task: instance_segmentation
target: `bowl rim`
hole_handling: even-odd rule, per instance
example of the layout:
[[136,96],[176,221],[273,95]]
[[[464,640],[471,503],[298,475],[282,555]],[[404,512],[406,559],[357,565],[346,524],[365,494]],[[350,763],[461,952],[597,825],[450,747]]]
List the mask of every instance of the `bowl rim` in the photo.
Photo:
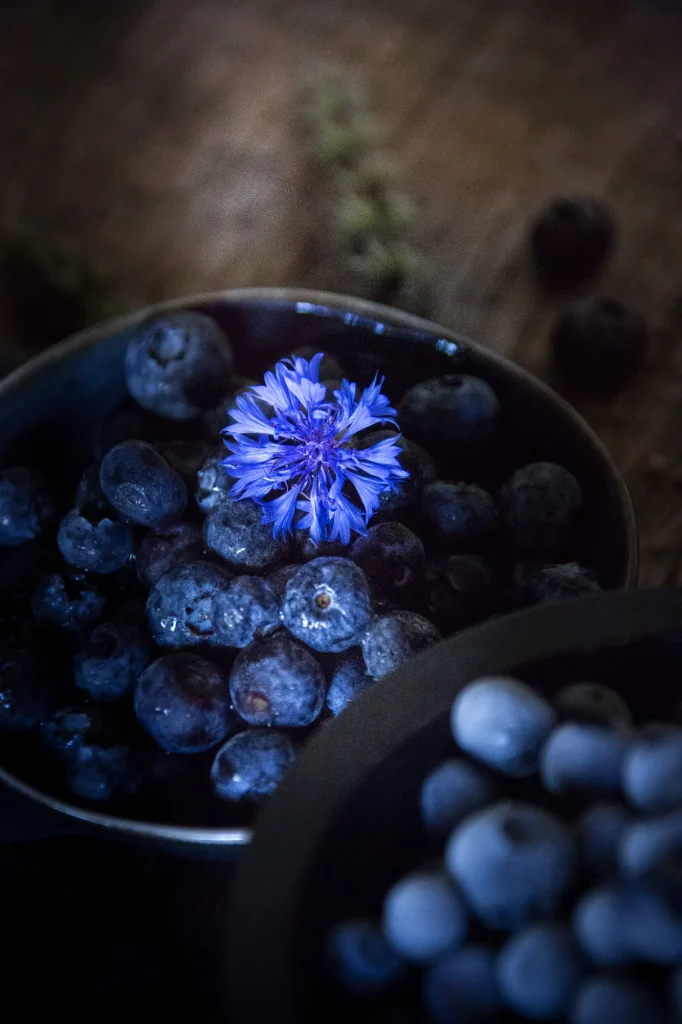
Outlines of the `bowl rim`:
[[[225,962],[230,966],[223,977],[228,1005],[237,1023],[275,1018],[283,1024],[299,1024],[295,960],[298,906],[308,873],[334,820],[355,792],[392,753],[448,711],[455,695],[468,682],[480,676],[513,674],[520,666],[606,647],[633,643],[682,629],[682,586],[659,589],[605,592],[558,604],[533,607],[483,622],[434,646],[361,695],[339,716],[313,737],[261,813],[253,841],[238,866],[231,886],[226,924]],[[255,972],[269,984],[256,985]]]
[[[135,311],[100,322],[70,336],[24,363],[0,381],[0,401],[32,378],[77,352],[93,347],[102,339],[129,329],[150,316],[170,310],[242,303],[292,307],[295,312],[332,316],[343,313],[347,324],[358,323],[384,335],[403,331],[423,335],[474,351],[481,362],[494,365],[509,375],[542,392],[589,441],[597,453],[610,480],[622,517],[626,540],[626,560],[623,569],[623,587],[636,587],[638,571],[638,537],[633,506],[627,487],[606,446],[578,412],[548,385],[505,357],[435,322],[383,304],[330,292],[292,288],[253,287],[200,293],[150,304]],[[96,811],[57,799],[25,783],[0,765],[0,781],[27,797],[53,810],[85,824],[97,826],[133,837],[184,844],[245,846],[253,839],[253,829],[238,827],[204,827],[145,822]]]

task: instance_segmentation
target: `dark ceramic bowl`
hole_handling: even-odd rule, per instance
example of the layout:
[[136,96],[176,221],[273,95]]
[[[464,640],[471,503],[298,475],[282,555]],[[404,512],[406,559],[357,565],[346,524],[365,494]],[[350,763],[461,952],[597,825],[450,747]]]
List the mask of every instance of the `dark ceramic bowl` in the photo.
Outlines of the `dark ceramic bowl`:
[[[0,465],[27,463],[39,466],[57,488],[73,488],[90,457],[93,438],[105,417],[126,397],[122,363],[129,329],[151,313],[176,308],[199,309],[215,317],[227,331],[236,353],[237,373],[260,376],[264,366],[298,346],[310,344],[342,354],[344,366],[356,381],[368,381],[377,369],[386,375],[387,393],[393,397],[418,380],[452,371],[472,372],[488,380],[499,397],[506,427],[488,467],[493,484],[522,463],[549,458],[570,468],[582,484],[585,501],[577,554],[581,562],[594,568],[604,589],[627,587],[636,583],[637,542],[632,507],[625,486],[606,450],[574,410],[548,388],[511,363],[431,323],[386,307],[328,294],[256,289],[214,294],[170,302],[92,328],[52,348],[0,383]],[[25,796],[82,823],[133,836],[172,843],[240,847],[251,839],[251,816],[245,809],[225,806],[220,819],[212,823],[156,820],[131,820],[77,806],[43,791],[31,765],[19,753],[14,760],[3,755],[0,779]],[[14,574],[30,570],[23,549],[18,549],[0,565],[0,590],[19,586]]]
[[671,719],[682,697],[682,588],[597,595],[562,604],[533,608],[481,624],[437,645],[366,693],[314,737],[260,817],[253,843],[237,870],[230,901],[226,976],[229,1019],[237,1024],[276,1020],[280,1024],[312,1024],[322,1019],[331,1022],[351,1019],[358,1024],[399,1024],[420,1020],[417,1000],[410,1006],[408,993],[402,992],[398,1003],[384,1007],[385,1017],[375,1005],[348,1004],[326,979],[323,950],[330,927],[356,916],[379,916],[383,895],[398,878],[432,854],[419,820],[419,788],[428,771],[454,753],[448,715],[454,697],[464,684],[482,675],[511,674],[526,680],[549,696],[570,682],[587,679],[606,683],[622,692],[638,721]]

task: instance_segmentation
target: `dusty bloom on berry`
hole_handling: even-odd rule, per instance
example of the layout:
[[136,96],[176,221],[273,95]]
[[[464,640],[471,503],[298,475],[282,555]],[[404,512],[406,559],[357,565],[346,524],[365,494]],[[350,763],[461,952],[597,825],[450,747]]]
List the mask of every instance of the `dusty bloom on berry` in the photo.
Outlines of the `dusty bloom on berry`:
[[263,384],[251,387],[236,399],[236,408],[231,411],[232,422],[223,432],[230,455],[222,464],[236,481],[230,492],[234,498],[253,498],[263,509],[263,522],[272,523],[275,536],[291,533],[294,527],[309,531],[313,542],[336,539],[348,544],[352,533],[364,533],[383,492],[396,490],[396,482],[410,475],[400,467],[397,440],[390,437],[362,450],[356,447],[359,433],[377,424],[395,424],[396,411],[382,392],[383,378],[377,378],[359,394],[357,385],[344,379],[330,401],[326,388],[318,379],[322,352],[308,361],[300,357],[278,361],[273,372],[266,372]]

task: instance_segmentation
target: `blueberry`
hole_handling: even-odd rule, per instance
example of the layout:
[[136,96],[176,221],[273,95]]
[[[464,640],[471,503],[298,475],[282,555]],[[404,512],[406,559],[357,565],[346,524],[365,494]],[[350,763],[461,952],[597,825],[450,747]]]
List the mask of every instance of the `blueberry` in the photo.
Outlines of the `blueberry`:
[[649,963],[668,965],[682,965],[682,917],[667,901],[664,893],[653,884],[642,882],[623,886],[621,906],[622,910],[621,923],[625,944],[637,960]]
[[382,993],[391,987],[400,977],[404,970],[405,962],[388,942],[374,922],[362,919],[345,922],[332,930],[327,939],[327,958],[333,978],[343,989],[351,994],[366,997]]
[[138,721],[160,747],[170,753],[197,753],[211,748],[224,739],[236,723],[231,713],[228,681],[222,672],[210,662],[191,653],[172,653],[163,656],[148,666],[139,678],[135,689],[134,704]]
[[367,672],[377,680],[393,671],[410,658],[436,644],[440,641],[441,635],[434,625],[421,615],[408,611],[398,611],[375,617],[370,623],[362,640],[362,650]]
[[100,485],[100,462],[93,462],[86,468],[77,487],[75,503],[75,508],[80,511],[87,507],[110,507]]
[[363,659],[359,651],[351,650],[340,658],[335,668],[326,698],[327,707],[336,716],[352,701],[361,693],[372,686],[375,680],[367,673]]
[[295,759],[295,747],[290,737],[285,733],[268,729],[250,729],[236,734],[223,745],[217,753],[211,769],[211,781],[214,793],[223,799],[231,801],[248,800],[258,800],[271,794],[277,787]]
[[682,806],[682,728],[675,725],[652,723],[639,733],[632,742],[625,757],[623,782],[625,795],[635,809],[646,814],[662,813]]
[[619,847],[619,864],[622,875],[632,877],[642,877],[650,873],[656,873],[682,862],[682,810],[677,810],[660,817],[633,821],[624,831]]
[[504,801],[495,804],[466,818],[453,832],[447,844],[445,860],[449,874],[459,886],[469,904],[486,927],[494,929],[517,930],[538,914],[550,914],[555,910],[573,877],[575,856],[574,845],[569,831],[562,822],[541,808],[521,802]]
[[253,576],[240,576],[230,583],[228,587],[217,592],[214,601],[213,617],[217,636],[223,644],[233,647],[243,648],[254,641],[268,636],[280,627],[280,616],[281,600],[272,586],[267,580]]
[[227,589],[233,577],[225,568],[207,561],[196,561],[178,564],[159,578],[152,588],[147,599],[146,614],[153,639],[161,647],[185,647],[205,644],[220,645],[221,641],[216,631],[214,616],[214,597],[219,591]]
[[382,926],[385,937],[398,953],[410,961],[427,962],[443,953],[457,949],[465,940],[468,928],[468,914],[462,899],[446,875],[438,870],[407,875],[396,883],[389,891],[384,899]]
[[568,928],[560,924],[540,923],[528,927],[508,940],[500,953],[497,965],[497,978],[502,997],[511,1008],[525,1019],[534,1020],[554,1019],[564,1015],[570,1008],[571,1000],[584,974],[582,961]]
[[85,651],[76,654],[74,666],[75,683],[78,688],[88,691],[93,699],[105,701],[116,700],[132,690],[140,674],[151,660],[149,646],[142,631],[132,624],[108,622],[97,626],[90,636]]
[[379,507],[375,516],[381,519],[390,519],[415,506],[420,500],[424,486],[434,480],[437,475],[436,464],[425,448],[390,429],[383,429],[368,433],[358,441],[358,447],[365,449],[391,437],[400,450],[399,458],[400,466],[410,474],[407,478],[397,481],[394,490],[384,491],[380,496]]
[[552,565],[542,568],[530,582],[526,591],[526,600],[531,604],[546,604],[581,597],[601,590],[593,571],[574,562]]
[[500,414],[499,402],[492,388],[484,381],[476,377],[464,375],[447,375],[430,379],[417,384],[407,391],[398,407],[398,421],[408,437],[429,447],[433,445],[440,448],[460,447],[487,441],[495,436],[498,429]]
[[297,556],[305,563],[321,557],[348,557],[349,545],[344,544],[339,540],[314,542],[307,531],[299,531],[295,538]]
[[531,775],[537,770],[540,750],[555,724],[554,712],[544,699],[524,683],[507,677],[492,677],[475,680],[461,689],[452,706],[451,725],[453,737],[462,750],[503,774],[519,777]]
[[216,402],[213,406],[201,415],[202,434],[210,441],[214,443],[220,439],[221,433],[229,423],[230,417],[230,410],[235,407],[237,396],[252,386],[256,385],[260,382],[253,379],[237,376],[233,376],[229,388]]
[[290,564],[281,567],[272,572],[267,578],[273,588],[278,595],[282,600],[286,591],[286,587],[289,581],[296,573],[301,566],[297,564]]
[[432,771],[423,782],[420,794],[421,819],[427,832],[436,839],[445,839],[464,818],[492,803],[496,796],[496,788],[492,780],[477,766],[462,757],[445,761]]
[[500,491],[499,505],[504,525],[515,547],[532,552],[552,552],[562,550],[568,543],[575,520],[582,503],[582,493],[578,481],[569,471],[558,465],[548,462],[539,462],[527,465],[516,471]]
[[615,803],[596,803],[588,807],[576,823],[576,833],[580,851],[581,863],[590,873],[601,877],[605,877],[615,872],[617,865],[618,848],[621,837],[632,818],[625,808]]
[[230,692],[235,710],[248,724],[258,726],[307,726],[317,718],[323,708],[326,692],[326,680],[319,664],[306,648],[283,633],[258,641],[241,651],[234,663],[230,678]]
[[424,974],[422,989],[422,1000],[434,1024],[477,1024],[484,1021],[496,1021],[500,1019],[504,1008],[497,982],[495,969],[497,954],[495,948],[482,944],[469,944],[456,951],[446,953],[427,968]]
[[196,473],[196,480],[195,499],[200,510],[206,514],[212,512],[228,495],[234,481],[222,464],[228,453],[224,451],[207,455],[201,463]]
[[210,446],[206,441],[183,438],[173,438],[156,442],[154,446],[171,468],[181,477],[189,492],[195,487],[199,470],[209,456]]
[[52,574],[44,578],[34,592],[31,605],[34,618],[39,625],[58,628],[72,634],[79,636],[91,629],[103,616],[107,602],[96,582],[81,573],[73,572]]
[[233,360],[230,343],[216,322],[205,314],[189,311],[177,311],[156,315],[138,325],[128,343],[125,361],[126,383],[131,394],[142,407],[174,420],[189,420],[216,403],[228,386]]
[[286,558],[287,542],[281,538],[274,538],[271,524],[261,522],[262,512],[259,506],[250,499],[234,500],[226,497],[205,519],[204,536],[206,546],[231,565],[243,571],[267,571]]
[[41,723],[41,735],[45,748],[56,758],[66,763],[74,762],[80,749],[85,745],[97,744],[112,739],[110,725],[100,706],[91,704],[61,706]]
[[114,447],[103,458],[100,470],[100,483],[103,491],[112,506],[126,519],[143,526],[159,529],[169,525],[180,517],[185,508],[187,499],[186,487],[178,475],[151,445],[144,441],[128,440]]
[[561,718],[568,721],[583,722],[628,729],[632,724],[631,713],[625,701],[615,690],[602,684],[586,682],[573,684],[561,690],[554,700],[555,708]]
[[358,644],[372,614],[373,604],[367,579],[361,569],[348,559],[331,557],[316,558],[300,568],[287,585],[282,607],[282,621],[292,634],[317,651],[328,653],[340,653]]
[[621,791],[624,761],[629,742],[629,734],[604,726],[578,722],[565,722],[555,728],[543,748],[540,757],[540,771],[543,784],[550,793],[563,795],[572,793],[602,795],[617,794]]
[[52,498],[45,480],[42,475],[35,470],[24,467],[16,467],[0,470],[0,547],[14,547],[33,539],[41,534],[54,513]]
[[456,554],[427,563],[421,587],[421,603],[427,616],[445,635],[454,632],[484,618],[496,608],[499,596],[492,570],[486,562],[476,555]]
[[593,975],[583,982],[575,998],[569,1020],[571,1024],[643,1024],[665,1024],[665,1016],[657,998],[642,984],[625,978],[607,975]]
[[552,331],[551,346],[555,366],[567,383],[579,392],[606,395],[614,393],[623,388],[643,362],[647,343],[647,327],[643,316],[615,299],[588,297],[573,304],[561,314]]
[[204,549],[202,532],[195,523],[180,522],[158,531],[150,531],[141,538],[137,546],[135,559],[138,579],[143,584],[151,587],[164,575],[173,568],[184,563],[201,559]]
[[32,650],[6,643],[0,643],[0,732],[22,733],[33,730],[48,713],[51,703],[51,686],[43,668]]
[[545,282],[555,288],[573,288],[594,276],[604,263],[612,250],[615,236],[615,225],[612,212],[604,202],[593,196],[555,198],[539,215],[533,225],[530,240],[538,271]]
[[441,541],[449,547],[472,549],[489,544],[495,534],[498,524],[498,515],[495,503],[491,495],[477,484],[455,483],[436,481],[425,487],[422,502],[428,525],[433,527]]
[[102,574],[108,574],[123,568],[130,559],[133,548],[133,532],[130,526],[117,520],[112,510],[100,505],[85,505],[81,511],[74,508],[61,521],[57,536],[57,543],[60,551],[65,560],[78,568]]
[[624,928],[623,888],[619,885],[605,884],[589,890],[580,897],[574,909],[572,919],[572,928],[577,941],[585,956],[596,966],[606,968],[621,966],[631,962],[632,955],[627,943]]
[[132,749],[125,745],[104,746],[99,744],[84,744],[79,750],[68,771],[68,783],[73,793],[82,799],[95,802],[104,802],[116,797],[133,796],[141,786],[142,775],[138,761]]
[[376,599],[384,602],[397,602],[412,590],[423,573],[425,562],[425,553],[422,541],[410,530],[398,522],[384,522],[370,528],[365,536],[359,537],[352,546],[350,557],[363,570],[373,589]]

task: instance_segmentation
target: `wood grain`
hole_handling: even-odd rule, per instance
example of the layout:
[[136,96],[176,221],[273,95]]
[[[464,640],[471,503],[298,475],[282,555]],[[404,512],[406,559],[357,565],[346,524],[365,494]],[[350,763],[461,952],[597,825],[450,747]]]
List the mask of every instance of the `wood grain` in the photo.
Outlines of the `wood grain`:
[[579,1],[550,7],[542,0],[325,1],[289,0],[129,0],[61,3],[38,0],[5,10],[0,25],[0,223],[22,219],[65,235],[114,271],[125,289],[143,301],[222,286],[297,285],[344,291],[347,273],[330,252],[324,186],[312,173],[299,109],[302,85],[312,70],[329,62],[345,67],[367,87],[384,128],[384,143],[399,161],[406,190],[418,201],[428,314],[546,376],[547,333],[560,305],[537,290],[524,244],[530,216],[555,193],[595,192],[614,204],[622,229],[617,253],[598,290],[629,301],[647,315],[653,336],[648,366],[628,390],[612,403],[581,403],[579,407],[613,451],[633,494],[642,534],[642,582],[651,585],[682,579],[682,356],[677,342],[682,328],[682,75],[682,26],[673,6]]

